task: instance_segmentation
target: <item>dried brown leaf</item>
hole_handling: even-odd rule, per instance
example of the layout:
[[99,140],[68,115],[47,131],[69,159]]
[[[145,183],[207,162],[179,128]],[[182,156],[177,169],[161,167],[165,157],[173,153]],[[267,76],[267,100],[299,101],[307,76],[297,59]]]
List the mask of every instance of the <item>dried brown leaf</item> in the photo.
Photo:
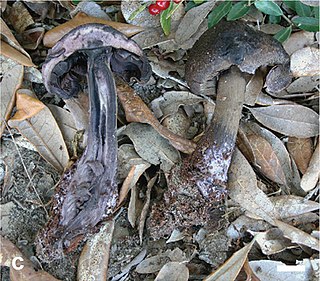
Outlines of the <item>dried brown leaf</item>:
[[295,51],[291,56],[291,63],[290,65],[291,71],[294,77],[308,76],[312,76],[319,75],[320,71],[320,67],[318,62],[320,61],[320,50],[317,48],[309,47],[305,47],[305,48]]
[[305,192],[312,190],[316,185],[319,180],[320,174],[320,168],[319,170],[320,164],[320,154],[319,141],[317,145],[317,146],[310,160],[309,165],[306,171],[301,180],[301,187]]
[[1,40],[1,45],[0,54],[17,62],[25,66],[35,66],[31,60],[31,59],[26,56],[16,49],[5,42]]
[[120,101],[124,109],[126,114],[126,118],[128,122],[134,122],[145,123],[150,125],[161,135],[165,138],[169,140],[172,145],[177,149],[183,152],[188,153],[192,153],[196,146],[193,142],[174,133],[166,128],[167,127],[162,126],[158,120],[147,106],[142,100],[134,91],[130,86],[123,84],[117,84],[117,94]]
[[317,88],[319,85],[319,81],[320,79],[318,75],[314,76],[310,76],[300,77],[292,82],[287,88],[286,91],[289,93],[299,93],[299,92],[303,93],[310,92]]
[[299,31],[294,33],[284,42],[283,46],[286,52],[290,55],[296,51],[303,48],[304,47],[312,45],[315,41],[313,32],[303,31]]
[[189,279],[189,271],[185,264],[178,262],[167,262],[161,269],[157,275],[155,279],[155,281],[165,281],[169,280],[174,281],[188,281]]
[[205,19],[209,13],[214,7],[216,5],[216,1],[212,0],[191,9],[187,12],[181,21],[176,32],[175,39],[178,44],[182,44],[184,43],[194,35],[197,31],[202,23]]
[[315,238],[309,234],[301,230],[286,223],[282,222],[278,220],[274,220],[274,225],[278,227],[283,233],[284,236],[288,238],[294,243],[295,243],[307,246],[315,250],[319,251],[319,240]]
[[37,27],[35,28],[29,29],[25,31],[22,33],[23,47],[30,50],[36,50],[41,42],[45,33],[45,29],[42,27]]
[[[27,280],[42,281],[60,281],[53,276],[42,270],[36,270],[33,265],[31,261],[27,259],[13,243],[7,239],[1,236],[0,239],[0,247],[1,251],[0,258],[0,265],[10,267],[10,280],[15,281],[23,281]],[[15,258],[22,258],[17,261],[16,265],[18,265],[21,269],[17,270],[12,267],[14,257]]]
[[250,108],[250,110],[256,119],[265,126],[275,131],[283,134],[289,136],[304,138],[315,136],[319,134],[319,115],[313,110],[301,105],[295,104],[289,104],[287,105],[274,105],[266,107]]
[[236,252],[219,268],[214,272],[205,278],[204,281],[216,281],[235,280],[244,264],[251,249],[255,241],[255,239],[252,240],[252,241],[241,249]]
[[313,147],[311,138],[300,138],[290,137],[288,138],[287,147],[290,154],[293,158],[298,168],[303,175],[306,171],[308,167],[313,151]]
[[[17,112],[18,118],[14,117],[8,122],[9,126],[17,128],[21,133],[25,137],[36,147],[41,156],[59,171],[62,172],[67,165],[69,160],[69,157],[66,145],[63,139],[62,134],[50,110],[41,102],[34,99],[31,101],[35,103],[38,110],[37,114],[27,116],[26,114],[27,119],[24,119],[22,115]],[[23,112],[30,112],[30,108],[25,108],[29,105],[25,101],[26,94],[33,98],[36,96],[32,93],[28,93],[26,90],[21,93],[17,94],[17,102],[20,101],[16,106]],[[42,108],[40,112],[38,108]]]
[[9,10],[9,14],[7,15],[7,19],[18,33],[22,33],[27,27],[34,23],[33,19],[28,10],[23,3],[24,2],[16,1],[18,2],[14,2],[12,6]]
[[23,77],[23,66],[10,59],[0,56],[0,70],[3,76],[0,83],[1,89],[1,105],[0,136],[5,128],[5,122],[10,116],[12,110],[15,103],[15,92],[21,85]]
[[250,105],[255,105],[256,100],[263,87],[264,79],[263,80],[264,75],[262,71],[259,70],[258,69],[254,75],[253,74],[246,86],[245,99],[244,103]]
[[271,201],[264,192],[259,189],[257,185],[256,175],[248,162],[238,149],[236,149],[233,155],[233,159],[229,171],[229,179],[228,184],[229,196],[235,201],[240,204],[240,206],[259,217],[260,217],[268,222],[272,222],[274,218],[280,217]]
[[122,23],[118,22],[104,20],[104,19],[87,16],[85,13],[80,12],[72,19],[67,22],[56,27],[52,29],[46,33],[43,39],[43,44],[47,47],[51,47],[67,33],[78,26],[89,23],[99,23],[107,25],[112,27],[121,32],[127,36],[130,37],[144,30],[141,27]]
[[114,228],[114,221],[110,220],[103,225],[98,233],[94,235],[91,239],[87,241],[82,251],[79,260],[77,276],[78,274],[78,281],[96,280],[96,281],[100,280],[101,281],[107,280],[108,264],[112,239]]

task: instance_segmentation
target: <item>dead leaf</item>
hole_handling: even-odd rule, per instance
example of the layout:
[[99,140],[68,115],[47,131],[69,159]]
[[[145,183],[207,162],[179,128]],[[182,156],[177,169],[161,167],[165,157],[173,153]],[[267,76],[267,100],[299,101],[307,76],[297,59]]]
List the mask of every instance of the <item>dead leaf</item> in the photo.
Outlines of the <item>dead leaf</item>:
[[294,33],[284,42],[283,46],[286,52],[290,55],[296,51],[308,46],[312,45],[315,41],[313,32],[303,31],[299,31]]
[[[48,108],[44,106],[42,102],[38,101],[37,104],[37,108],[44,108],[30,118],[25,119],[21,114],[18,115],[19,119],[14,117],[8,122],[9,126],[17,128],[21,133],[25,137],[36,147],[41,156],[60,172],[62,172],[67,165],[69,160],[69,157],[66,145],[64,141],[60,130],[52,114]],[[17,108],[26,112],[31,110],[25,107],[26,104],[23,98],[26,94],[34,98],[35,96],[32,92],[26,91],[22,93],[17,94],[17,99],[22,103],[17,103]],[[23,95],[20,98],[19,95]],[[32,101],[36,103],[34,99]]]
[[[255,162],[253,163],[260,172],[267,177],[273,181],[282,185],[286,185],[286,179],[284,171],[280,161],[272,146],[259,132],[260,128],[256,128],[254,123],[252,124],[246,124],[244,122],[242,128],[245,132],[248,140],[252,149],[254,156]],[[289,157],[287,161],[290,161]]]
[[316,7],[320,5],[319,2],[320,1],[314,0],[301,0],[301,1],[303,4]]
[[161,269],[157,275],[155,279],[155,281],[168,281],[166,280],[175,281],[188,281],[189,279],[189,271],[185,264],[178,262],[167,262]]
[[26,56],[13,47],[1,40],[1,45],[0,54],[17,62],[25,66],[35,66],[31,60],[31,59]]
[[309,234],[301,230],[286,223],[282,222],[278,220],[274,220],[274,225],[278,227],[283,233],[284,236],[288,238],[294,243],[295,243],[307,246],[315,250],[319,251],[319,240],[315,238]]
[[105,223],[98,233],[94,235],[91,239],[87,241],[82,251],[79,259],[77,276],[79,281],[98,280],[107,280],[108,272],[108,264],[113,233],[114,229],[114,220],[110,220]]
[[23,2],[18,1],[13,3],[12,7],[10,7],[8,17],[7,15],[7,20],[10,21],[10,22],[13,27],[18,33],[22,33],[27,27],[34,23],[33,19],[28,10],[24,5]]
[[20,89],[17,91],[16,106],[17,110],[15,114],[10,120],[13,121],[22,121],[30,118],[34,116],[39,113],[39,112],[45,108],[45,105],[36,98],[32,96],[32,92],[26,89]]
[[216,281],[235,280],[244,264],[251,249],[255,241],[255,239],[252,240],[252,241],[241,249],[236,252],[220,267],[214,272],[212,273],[203,280],[205,281]]
[[127,36],[130,37],[144,30],[141,27],[122,23],[118,22],[104,20],[104,19],[87,16],[86,14],[81,12],[77,14],[74,18],[65,23],[58,26],[48,31],[45,35],[43,39],[43,44],[47,47],[51,47],[58,41],[67,33],[78,26],[89,23],[99,23],[107,25],[112,27],[121,32]]
[[21,36],[22,36],[23,43],[23,47],[30,50],[36,50],[41,42],[43,38],[45,31],[46,30],[42,27],[38,27],[30,29],[29,29],[23,32]]
[[15,92],[21,85],[23,77],[23,66],[8,58],[1,56],[0,59],[0,71],[3,75],[2,79],[0,83],[1,89],[1,107],[0,134],[1,136],[5,127],[5,123],[9,118],[15,103]]
[[256,176],[253,170],[250,165],[245,158],[238,149],[235,149],[232,162],[229,171],[229,179],[228,184],[229,196],[242,207],[247,210],[259,217],[260,217],[268,222],[272,223],[273,219],[279,217],[279,215],[271,201],[264,192],[259,189],[257,185]]
[[308,167],[313,151],[313,147],[311,138],[300,138],[290,137],[288,138],[287,147],[290,154],[293,158],[298,168],[302,174],[306,174],[305,173]]
[[306,171],[301,180],[301,188],[305,191],[307,192],[313,189],[316,185],[319,179],[320,173],[320,168],[319,170],[320,164],[320,155],[319,140],[316,148],[310,160],[309,165]]
[[261,25],[260,30],[261,31],[267,34],[274,35],[281,30],[285,28],[284,27],[278,24],[274,24],[270,23],[271,24],[265,24]]
[[[42,281],[60,281],[48,273],[42,270],[36,270],[33,265],[31,261],[24,256],[20,251],[12,242],[5,238],[1,236],[0,239],[0,246],[1,250],[0,261],[0,265],[10,267],[10,280],[15,281],[23,281],[27,280]],[[21,268],[18,270],[13,268],[12,263],[16,257],[16,265]]]
[[249,108],[254,117],[261,123],[265,126],[275,131],[285,135],[290,136],[304,138],[315,136],[319,134],[319,116],[316,112],[311,109],[301,105],[296,104],[292,105],[291,104],[287,105],[274,105],[266,107],[253,108]]
[[319,268],[319,259],[311,260],[305,259],[302,261],[298,261],[298,265],[287,265],[283,262],[270,260],[260,260],[250,261],[249,264],[252,269],[257,276],[262,281],[267,281],[272,280],[274,281],[293,280],[309,281],[313,279],[316,273],[315,268]]
[[176,42],[180,45],[184,43],[194,35],[197,31],[202,23],[205,19],[209,13],[214,7],[216,5],[216,1],[212,0],[204,3],[189,10],[185,15],[181,21],[176,32],[175,39]]
[[103,10],[101,6],[97,3],[89,1],[82,1],[78,3],[77,3],[76,7],[70,13],[71,17],[73,18],[79,13],[83,13],[91,17],[98,18],[106,20],[111,21],[111,19],[107,13]]
[[302,93],[311,92],[316,89],[319,85],[319,81],[320,79],[318,75],[314,76],[312,76],[300,77],[292,82],[286,89],[287,92],[290,93],[296,93],[300,92]]
[[245,99],[244,103],[250,105],[255,105],[256,100],[261,91],[263,87],[264,81],[264,75],[262,71],[258,69],[255,73],[251,78],[247,84],[246,87],[245,95]]
[[196,145],[191,141],[176,134],[175,134],[160,124],[160,123],[140,97],[136,94],[132,88],[127,85],[121,84],[117,84],[117,94],[120,101],[124,109],[126,114],[126,118],[128,122],[136,122],[145,123],[150,125],[160,134],[165,138],[169,140],[173,147],[183,152],[188,153],[192,153]]
[[279,215],[278,219],[282,219],[296,216],[317,210],[320,208],[320,204],[317,202],[309,200],[307,200],[302,197],[291,195],[280,195],[278,196],[270,197],[271,202],[273,203],[275,208],[279,214]]
[[318,62],[320,61],[320,51],[318,48],[310,47],[305,47],[305,48],[295,51],[291,56],[291,61],[290,65],[291,71],[294,77],[308,76],[312,76],[319,75],[320,71],[320,67]]

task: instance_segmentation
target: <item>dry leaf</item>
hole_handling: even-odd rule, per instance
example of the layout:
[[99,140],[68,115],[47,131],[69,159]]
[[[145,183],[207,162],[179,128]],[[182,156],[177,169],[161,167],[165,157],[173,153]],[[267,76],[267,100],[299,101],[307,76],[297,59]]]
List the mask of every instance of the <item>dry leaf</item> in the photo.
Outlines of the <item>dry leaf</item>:
[[278,227],[283,233],[284,236],[288,238],[294,243],[295,243],[307,246],[315,250],[319,251],[319,240],[315,238],[309,234],[301,230],[286,223],[282,222],[278,220],[274,220],[274,225]]
[[0,32],[2,36],[2,40],[9,44],[9,45],[13,47],[19,51],[31,60],[31,58],[29,54],[24,50],[16,39],[13,35],[11,31],[4,21],[0,17],[0,21],[1,27]]
[[[27,259],[13,243],[7,239],[1,236],[0,239],[0,247],[1,251],[0,260],[0,265],[10,267],[10,280],[15,281],[24,281],[28,280],[41,281],[60,281],[53,276],[42,270],[36,270],[33,265],[31,261]],[[17,260],[16,261],[16,266],[19,266],[21,269],[18,270],[14,269],[12,265],[15,258],[22,258]]]
[[[45,107],[42,102],[32,99],[38,109],[44,106],[38,113],[30,118],[26,115],[27,119],[24,119],[18,111],[18,118],[14,117],[8,122],[9,126],[17,128],[23,136],[27,138],[37,149],[41,156],[60,172],[62,172],[67,165],[69,160],[69,157],[66,145],[64,141],[60,130],[52,114],[49,109]],[[17,107],[23,112],[28,112],[31,110],[27,107],[28,103],[24,99],[27,93],[34,98],[34,95],[25,91],[21,94],[17,94]]]
[[114,220],[110,220],[103,225],[98,233],[94,235],[91,239],[87,241],[82,251],[79,259],[77,277],[78,275],[78,281],[98,280],[102,281],[107,280],[108,272],[108,264],[112,239],[114,228]]
[[46,33],[43,39],[43,44],[47,47],[51,47],[58,41],[67,33],[78,26],[88,23],[99,23],[104,24],[110,26],[126,35],[126,36],[130,37],[142,31],[143,28],[136,26],[131,25],[118,22],[104,20],[104,19],[87,16],[85,13],[78,13],[74,18],[63,24],[57,26]]
[[13,27],[18,33],[22,33],[27,27],[34,23],[33,19],[28,10],[24,5],[22,2],[18,1],[13,3],[12,7],[9,11],[9,15],[7,16],[7,20],[10,21],[10,22]]
[[275,208],[279,214],[279,215],[278,219],[282,219],[300,215],[303,214],[313,211],[317,210],[320,208],[320,204],[317,202],[309,200],[307,200],[302,197],[291,195],[281,195],[279,196],[275,196],[270,198],[270,199],[274,205]]
[[265,126],[275,131],[285,135],[290,136],[304,138],[315,136],[319,134],[319,115],[313,110],[301,105],[296,104],[292,105],[274,105],[266,107],[254,108],[249,108],[249,109],[256,119]]
[[43,38],[45,31],[46,30],[42,27],[38,27],[30,29],[29,29],[25,31],[22,33],[23,47],[30,50],[36,50],[41,42]]
[[251,242],[241,249],[236,252],[219,268],[214,272],[205,278],[204,281],[218,281],[233,280],[237,277],[247,258],[248,254],[250,251],[255,241],[255,239],[254,238]]
[[265,33],[267,34],[274,35],[281,30],[285,28],[284,27],[278,24],[263,24],[262,26],[261,24],[260,30]]
[[315,41],[313,32],[303,31],[299,31],[294,33],[284,42],[283,46],[286,52],[290,55],[296,51],[308,46],[312,45]]
[[320,50],[317,48],[309,47],[305,47],[305,48],[295,51],[291,56],[291,61],[290,65],[291,71],[294,77],[308,76],[312,76],[319,75],[320,71],[320,66],[318,62],[320,61]]
[[188,281],[189,279],[189,271],[185,264],[178,262],[168,262],[162,267],[160,271],[157,275],[155,279],[155,281],[168,281],[166,280],[175,281]]
[[185,15],[181,21],[176,32],[175,39],[178,44],[183,44],[195,34],[199,28],[201,24],[205,19],[209,13],[214,7],[216,5],[216,1],[215,0],[211,0],[211,1],[206,2],[189,10]]
[[300,138],[290,137],[288,138],[287,147],[290,154],[293,158],[298,168],[303,175],[306,171],[308,167],[313,151],[313,147],[311,138]]
[[0,71],[3,75],[2,79],[0,83],[1,89],[1,107],[0,134],[1,136],[5,127],[5,123],[9,118],[12,110],[15,103],[15,92],[21,85],[23,77],[23,66],[10,59],[0,56]]
[[73,18],[79,13],[83,13],[91,17],[98,18],[106,20],[111,21],[111,19],[108,14],[104,11],[100,5],[94,2],[88,1],[82,1],[78,3],[77,4],[75,8],[75,9],[70,12],[71,17]]
[[176,134],[175,134],[160,124],[160,123],[140,97],[136,94],[132,88],[127,85],[121,84],[117,84],[117,94],[120,101],[124,109],[126,114],[126,118],[128,122],[136,122],[145,123],[150,125],[160,134],[165,138],[169,140],[172,145],[177,149],[183,152],[188,153],[192,153],[196,145],[191,141]]
[[314,76],[307,77],[309,76],[304,77],[300,77],[292,82],[286,89],[287,92],[290,93],[296,93],[300,92],[303,93],[310,92],[316,89],[319,85],[319,79],[320,79],[318,75]]
[[250,165],[245,158],[238,149],[235,149],[232,162],[229,171],[229,179],[228,184],[229,196],[235,201],[240,204],[240,206],[268,222],[272,223],[273,219],[279,217],[279,215],[273,205],[271,201],[264,192],[259,189],[257,185],[256,176],[253,170]]
[[264,80],[264,76],[263,72],[258,69],[248,82],[246,86],[245,99],[244,103],[248,105],[255,105],[256,100],[261,91],[263,87]]
[[25,66],[35,66],[31,60],[31,59],[26,56],[13,47],[1,40],[1,45],[0,54],[17,62]]
[[298,265],[287,265],[284,263],[279,261],[265,260],[260,260],[250,261],[249,264],[252,269],[259,279],[261,281],[287,281],[291,280],[307,281],[313,280],[316,273],[314,268],[319,268],[319,259],[311,260],[304,259],[302,263],[301,260]]
[[319,141],[317,145],[317,146],[310,160],[309,165],[306,171],[301,180],[301,188],[305,191],[307,192],[313,189],[316,185],[319,179],[320,173],[320,168],[319,170],[320,164],[320,154]]

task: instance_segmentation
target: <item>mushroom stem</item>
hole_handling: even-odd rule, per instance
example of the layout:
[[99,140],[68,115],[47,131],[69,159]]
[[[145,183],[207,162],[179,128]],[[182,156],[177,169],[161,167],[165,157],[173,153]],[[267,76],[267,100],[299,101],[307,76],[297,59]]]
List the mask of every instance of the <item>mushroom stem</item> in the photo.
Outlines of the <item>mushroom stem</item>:
[[236,137],[239,125],[246,86],[246,82],[239,69],[234,66],[228,71],[222,74],[218,82],[218,86],[215,111],[213,120],[206,133],[199,142],[197,147],[193,154],[186,158],[186,164],[189,176],[196,184],[202,195],[206,198],[213,197],[218,200],[226,194],[227,173],[231,162],[232,153],[234,149]]

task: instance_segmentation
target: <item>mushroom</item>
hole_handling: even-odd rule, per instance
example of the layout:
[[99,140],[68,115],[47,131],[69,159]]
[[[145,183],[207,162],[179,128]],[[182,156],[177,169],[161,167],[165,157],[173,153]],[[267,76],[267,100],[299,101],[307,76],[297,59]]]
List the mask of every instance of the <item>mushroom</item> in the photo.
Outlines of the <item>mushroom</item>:
[[227,193],[227,175],[234,148],[246,90],[246,75],[255,73],[260,67],[273,66],[266,78],[267,92],[279,92],[287,86],[291,80],[289,57],[280,43],[268,35],[253,29],[241,22],[222,22],[213,28],[206,31],[198,40],[190,51],[186,66],[186,72],[185,76],[190,89],[196,94],[213,95],[216,87],[216,81],[218,77],[216,103],[214,117],[204,134],[197,144],[195,151],[184,159],[183,163],[175,167],[171,173],[168,184],[169,188],[164,194],[164,200],[153,206],[148,224],[151,236],[155,238],[168,235],[175,229],[187,230],[199,225],[208,225],[215,230],[223,224],[223,218],[220,203]]
[[80,83],[86,74],[88,88],[90,113],[87,145],[83,155],[70,168],[66,170],[58,185],[51,211],[51,216],[45,228],[37,236],[37,251],[40,257],[45,260],[59,258],[64,252],[73,250],[80,240],[85,239],[87,235],[97,230],[100,222],[112,214],[117,204],[118,194],[116,176],[117,160],[116,117],[117,110],[115,80],[112,72],[128,82],[135,78],[141,81],[147,81],[151,74],[151,68],[144,53],[136,43],[114,29],[102,24],[85,24],[74,29],[64,36],[49,52],[42,69],[45,86],[49,92],[65,99],[76,97],[80,89]]
[[226,194],[227,174],[235,144],[246,86],[244,73],[253,74],[261,67],[273,66],[266,77],[266,87],[268,92],[276,93],[281,91],[290,84],[292,77],[290,71],[290,59],[280,43],[270,36],[262,32],[255,30],[241,22],[221,22],[219,25],[205,32],[195,44],[190,52],[186,67],[186,79],[191,90],[198,94],[212,94],[212,90],[215,86],[215,79],[219,77],[214,118],[206,132],[199,142],[195,151],[186,161],[187,178],[195,182],[203,196],[207,198],[213,197],[219,201]]

